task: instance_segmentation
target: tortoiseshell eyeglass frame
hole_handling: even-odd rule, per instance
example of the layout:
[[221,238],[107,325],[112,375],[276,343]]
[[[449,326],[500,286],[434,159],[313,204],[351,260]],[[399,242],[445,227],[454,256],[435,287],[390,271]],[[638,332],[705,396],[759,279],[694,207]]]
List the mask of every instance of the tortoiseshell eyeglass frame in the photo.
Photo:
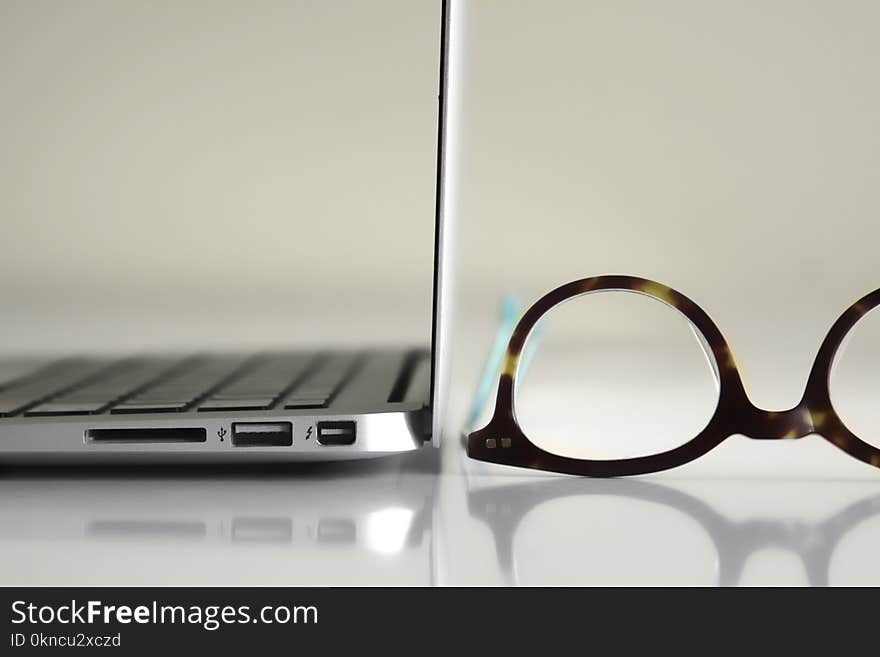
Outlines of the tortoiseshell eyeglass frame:
[[[673,289],[651,280],[631,276],[609,275],[577,280],[556,288],[538,300],[519,321],[509,341],[498,387],[494,415],[486,426],[467,435],[467,453],[472,458],[487,462],[583,476],[608,477],[645,474],[681,466],[705,454],[732,435],[738,434],[757,439],[794,439],[817,433],[851,456],[880,468],[880,450],[863,441],[849,430],[833,408],[830,395],[830,375],[835,356],[845,337],[861,318],[880,303],[880,289],[874,290],[849,307],[832,326],[823,341],[812,366],[801,401],[792,410],[768,411],[755,407],[749,399],[727,342],[711,318],[689,298]],[[674,307],[691,323],[713,363],[718,385],[718,403],[713,415],[701,432],[679,447],[652,455],[626,459],[594,460],[567,457],[543,450],[530,440],[517,423],[514,407],[517,370],[526,340],[540,318],[561,303],[575,297],[603,291],[620,291],[640,293]]]

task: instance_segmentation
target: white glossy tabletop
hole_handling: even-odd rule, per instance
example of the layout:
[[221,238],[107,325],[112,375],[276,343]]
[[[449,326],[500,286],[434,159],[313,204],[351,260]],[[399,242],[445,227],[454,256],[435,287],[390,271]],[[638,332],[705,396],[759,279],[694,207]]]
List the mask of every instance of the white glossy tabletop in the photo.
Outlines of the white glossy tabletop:
[[[880,540],[880,483],[857,463],[852,471],[830,446],[811,438],[785,447],[829,457],[839,473],[827,478],[805,467],[789,466],[788,477],[733,478],[713,476],[712,466],[651,478],[591,480],[527,473],[467,461],[456,441],[406,457],[372,462],[244,471],[12,471],[0,479],[0,581],[8,585],[435,585],[652,584],[727,585],[880,584],[880,567],[875,548]],[[726,465],[767,445],[735,438],[724,457]],[[771,449],[765,458],[775,460],[781,452]]]

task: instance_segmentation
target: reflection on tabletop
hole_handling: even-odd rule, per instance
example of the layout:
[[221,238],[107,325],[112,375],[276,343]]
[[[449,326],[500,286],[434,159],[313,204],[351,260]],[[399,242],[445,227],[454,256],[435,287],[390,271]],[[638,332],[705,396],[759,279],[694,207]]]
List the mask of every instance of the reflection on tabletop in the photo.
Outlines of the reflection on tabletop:
[[518,483],[505,483],[497,477],[471,478],[467,499],[469,513],[490,528],[499,569],[508,584],[634,584],[707,585],[768,584],[851,585],[880,583],[880,566],[874,557],[880,541],[880,486],[872,482],[724,480],[707,481],[620,479],[583,480],[574,478],[534,476]]
[[436,449],[370,462],[239,469],[176,469],[80,470],[6,470],[0,478],[0,580],[8,585],[63,584],[297,585],[337,585],[432,584],[432,518],[439,457]]

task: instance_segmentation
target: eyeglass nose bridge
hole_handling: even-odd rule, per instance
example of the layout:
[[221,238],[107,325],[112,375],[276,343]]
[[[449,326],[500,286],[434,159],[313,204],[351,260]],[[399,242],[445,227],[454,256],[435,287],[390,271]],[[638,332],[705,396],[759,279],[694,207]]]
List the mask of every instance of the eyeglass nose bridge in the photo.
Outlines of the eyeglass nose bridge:
[[740,414],[736,432],[750,438],[760,440],[799,439],[816,432],[817,419],[806,404],[802,403],[788,410],[776,411],[765,410],[750,405],[749,410]]

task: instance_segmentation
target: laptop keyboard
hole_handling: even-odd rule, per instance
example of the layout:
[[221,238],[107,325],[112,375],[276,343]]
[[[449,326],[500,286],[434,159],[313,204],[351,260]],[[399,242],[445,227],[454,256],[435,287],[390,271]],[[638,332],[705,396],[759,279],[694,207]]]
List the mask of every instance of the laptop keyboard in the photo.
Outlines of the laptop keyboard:
[[0,384],[0,417],[23,416],[31,417],[100,414],[162,413],[260,410],[324,408],[352,376],[362,357],[354,353],[311,354],[303,353],[287,353],[250,356],[199,356],[184,358],[146,357],[118,360],[71,358],[48,364],[34,372]]

